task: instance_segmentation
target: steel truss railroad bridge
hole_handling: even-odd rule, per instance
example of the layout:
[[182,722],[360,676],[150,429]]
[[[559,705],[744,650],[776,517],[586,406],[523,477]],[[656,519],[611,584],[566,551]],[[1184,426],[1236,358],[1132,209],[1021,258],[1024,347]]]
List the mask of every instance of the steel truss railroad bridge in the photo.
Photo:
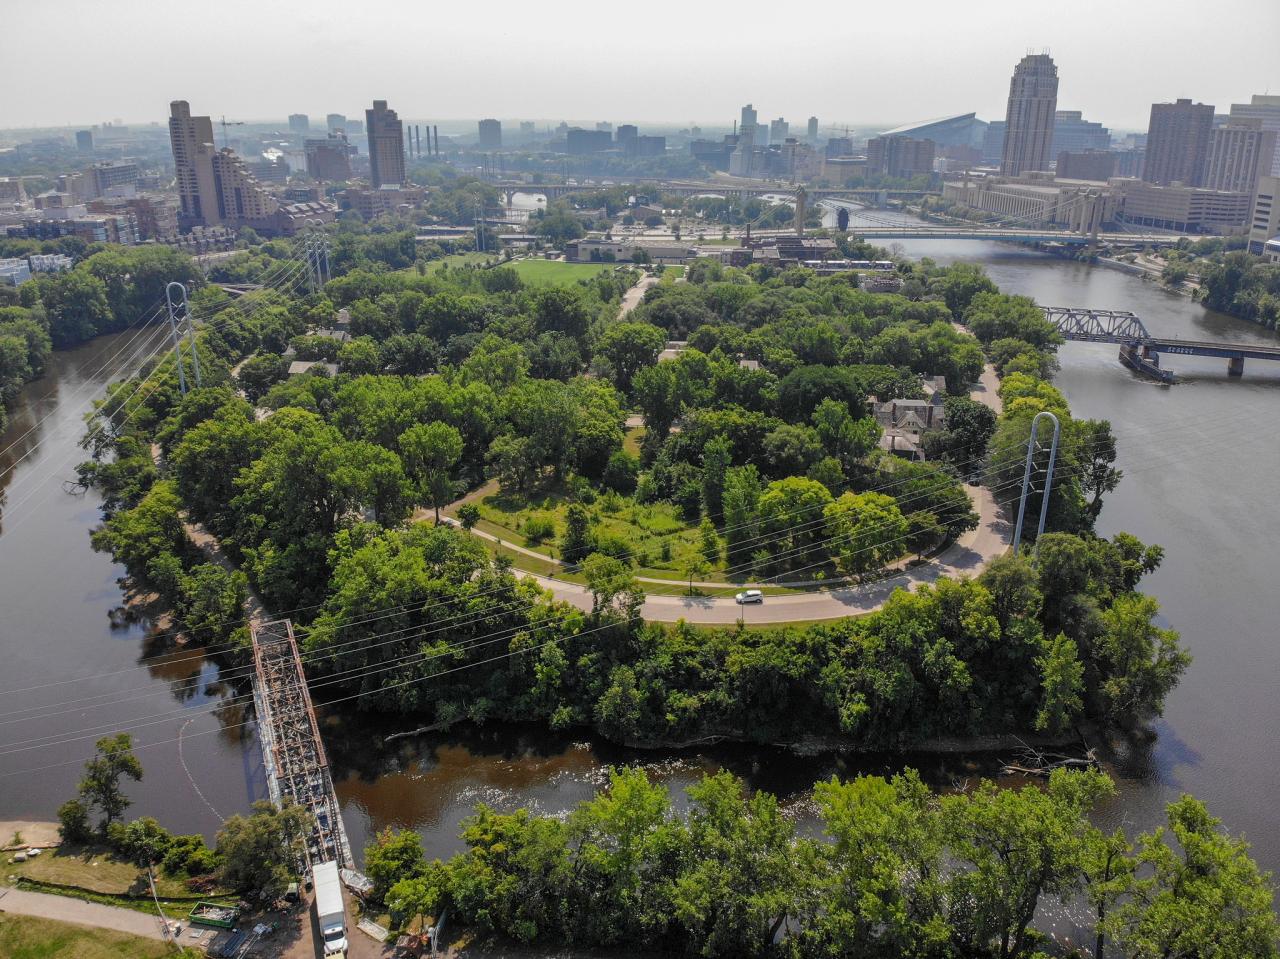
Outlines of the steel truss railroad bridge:
[[1166,382],[1173,382],[1172,372],[1160,366],[1159,354],[1175,354],[1227,358],[1229,376],[1243,375],[1245,359],[1280,360],[1280,347],[1252,344],[1187,340],[1153,336],[1133,312],[1063,307],[1042,307],[1042,312],[1066,340],[1120,344],[1120,361],[1138,372]]
[[311,831],[305,843],[306,871],[323,862],[336,861],[341,869],[355,867],[290,619],[250,624],[254,661],[253,695],[270,799],[278,807],[288,800],[308,810],[311,815]]

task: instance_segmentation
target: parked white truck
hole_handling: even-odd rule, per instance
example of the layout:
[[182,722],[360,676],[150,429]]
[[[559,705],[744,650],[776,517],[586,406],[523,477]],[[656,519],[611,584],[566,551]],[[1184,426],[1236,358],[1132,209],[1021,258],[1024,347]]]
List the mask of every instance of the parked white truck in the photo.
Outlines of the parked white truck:
[[344,906],[338,866],[337,862],[324,862],[313,867],[313,881],[315,889],[315,906],[319,928],[323,939],[324,956],[344,955],[348,947],[345,930]]

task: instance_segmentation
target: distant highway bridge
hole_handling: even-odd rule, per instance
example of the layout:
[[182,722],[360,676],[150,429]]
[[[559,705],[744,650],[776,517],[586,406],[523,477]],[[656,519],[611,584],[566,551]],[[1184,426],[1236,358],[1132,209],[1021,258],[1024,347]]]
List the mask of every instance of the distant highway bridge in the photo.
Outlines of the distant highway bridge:
[[1100,232],[1095,235],[1061,230],[1037,228],[983,227],[959,227],[869,226],[855,225],[850,228],[851,233],[862,239],[980,239],[1030,243],[1058,243],[1070,245],[1087,245],[1091,243],[1103,243],[1117,245],[1163,246],[1176,244],[1182,237],[1165,233],[1141,234],[1126,232]]
[[1188,340],[1153,336],[1137,315],[1130,312],[1082,308],[1042,307],[1043,314],[1066,340],[1120,344],[1120,361],[1137,372],[1167,382],[1173,382],[1173,372],[1160,366],[1159,354],[1193,355],[1225,358],[1228,362],[1228,375],[1243,376],[1245,359],[1280,360],[1280,346]]
[[[659,193],[689,196],[709,194],[731,198],[777,194],[782,195],[795,193],[795,186],[783,184],[765,184],[757,185],[733,183],[673,181],[651,181],[627,179],[625,185],[648,189]],[[619,182],[604,184],[595,182],[567,183],[524,183],[507,181],[493,184],[510,199],[515,193],[540,194],[551,200],[575,193],[592,192],[624,184]],[[916,199],[930,195],[939,195],[937,191],[914,191],[840,188],[805,187],[810,200],[829,198],[859,199],[879,203],[900,199]]]

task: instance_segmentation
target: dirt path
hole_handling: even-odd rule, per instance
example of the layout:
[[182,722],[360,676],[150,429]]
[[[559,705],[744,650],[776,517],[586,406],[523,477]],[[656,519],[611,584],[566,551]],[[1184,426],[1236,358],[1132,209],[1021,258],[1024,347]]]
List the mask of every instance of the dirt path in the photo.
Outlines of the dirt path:
[[151,939],[162,940],[166,938],[158,917],[134,910],[104,905],[61,896],[0,887],[0,911],[60,921],[90,927],[109,929]]

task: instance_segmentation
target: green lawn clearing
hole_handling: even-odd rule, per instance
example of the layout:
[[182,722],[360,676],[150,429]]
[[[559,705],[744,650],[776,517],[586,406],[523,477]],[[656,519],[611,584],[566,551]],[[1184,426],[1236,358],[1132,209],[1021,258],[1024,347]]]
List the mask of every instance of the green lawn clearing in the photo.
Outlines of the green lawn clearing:
[[552,260],[536,259],[522,259],[510,264],[524,282],[531,284],[550,285],[569,285],[602,272],[616,269],[619,264],[605,263],[571,263]]
[[426,268],[429,274],[445,268],[454,269],[470,264],[482,264],[497,258],[495,254],[488,252],[467,252],[469,253],[452,254],[436,260],[428,261]]
[[[104,848],[91,846],[63,846],[21,863],[6,863],[7,874],[39,884],[29,887],[98,902],[149,911],[154,909],[145,871]],[[194,901],[201,899],[220,899],[225,892],[197,893],[188,888],[184,879],[166,876],[157,869],[155,877],[156,890],[166,913],[175,917],[185,917]]]
[[[172,947],[164,942],[134,936],[110,930],[95,929],[47,919],[9,914],[0,916],[0,955],[12,959],[150,959],[176,955]],[[196,955],[185,951],[181,955]]]
[[[678,580],[685,576],[690,564],[700,555],[701,540],[698,529],[685,521],[676,508],[666,503],[638,504],[629,498],[606,492],[586,507],[593,517],[593,531],[614,545],[608,552],[620,551],[634,560],[636,575]],[[550,557],[558,557],[557,539],[563,536],[568,499],[563,489],[545,488],[528,493],[513,492],[492,494],[479,501],[482,519],[478,528],[514,544]],[[555,528],[554,536],[532,543],[524,533],[530,517],[550,519]],[[722,558],[712,566],[710,576],[718,577],[726,567]]]

